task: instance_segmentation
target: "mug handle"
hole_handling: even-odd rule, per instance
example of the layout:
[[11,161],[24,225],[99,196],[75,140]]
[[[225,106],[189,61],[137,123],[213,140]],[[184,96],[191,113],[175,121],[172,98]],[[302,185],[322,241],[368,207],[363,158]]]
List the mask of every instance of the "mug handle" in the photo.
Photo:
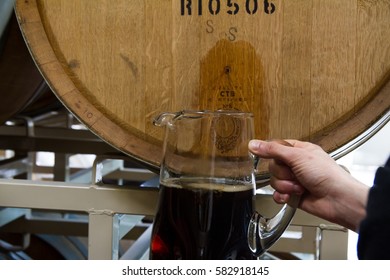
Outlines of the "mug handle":
[[[248,228],[248,244],[250,249],[255,256],[259,256],[274,244],[281,236],[289,225],[294,215],[299,204],[300,199],[300,195],[292,194],[288,203],[284,204],[277,214],[271,218],[266,218],[256,211],[252,215]],[[266,185],[264,184],[269,182],[266,177],[263,176],[255,181],[260,181],[261,188]],[[289,142],[282,140],[274,140],[283,145],[293,147]],[[254,165],[256,170],[260,161],[261,160],[255,154]]]

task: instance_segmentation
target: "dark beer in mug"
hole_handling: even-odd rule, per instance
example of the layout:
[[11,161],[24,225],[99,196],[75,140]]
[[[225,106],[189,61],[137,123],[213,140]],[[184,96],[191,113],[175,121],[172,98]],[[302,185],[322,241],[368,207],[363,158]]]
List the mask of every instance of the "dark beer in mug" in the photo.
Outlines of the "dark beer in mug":
[[154,222],[150,252],[150,259],[255,259],[248,247],[247,229],[253,210],[254,189],[252,185],[230,185],[218,182],[209,182],[199,179],[195,182],[173,181],[167,184],[160,184],[160,200],[157,213]]

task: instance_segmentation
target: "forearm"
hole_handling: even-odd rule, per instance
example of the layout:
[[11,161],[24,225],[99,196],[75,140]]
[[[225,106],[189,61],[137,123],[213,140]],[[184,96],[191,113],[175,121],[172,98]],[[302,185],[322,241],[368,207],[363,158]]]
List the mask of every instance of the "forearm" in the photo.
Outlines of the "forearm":
[[369,187],[360,182],[354,178],[350,178],[350,179],[343,188],[339,188],[340,192],[334,195],[334,201],[334,222],[356,232],[359,230],[359,226],[361,221],[365,218],[366,214],[366,208],[368,197]]

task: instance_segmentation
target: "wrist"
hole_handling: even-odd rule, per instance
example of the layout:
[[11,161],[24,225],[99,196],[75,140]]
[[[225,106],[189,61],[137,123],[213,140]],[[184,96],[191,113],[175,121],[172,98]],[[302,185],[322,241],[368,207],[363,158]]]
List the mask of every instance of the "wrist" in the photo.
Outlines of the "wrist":
[[356,232],[358,231],[360,223],[366,215],[366,208],[369,190],[369,187],[360,182],[352,177],[350,177],[348,181],[343,184],[343,187],[339,187],[340,191],[339,193],[335,194],[334,200],[335,204],[335,211],[334,218],[335,223],[336,223]]

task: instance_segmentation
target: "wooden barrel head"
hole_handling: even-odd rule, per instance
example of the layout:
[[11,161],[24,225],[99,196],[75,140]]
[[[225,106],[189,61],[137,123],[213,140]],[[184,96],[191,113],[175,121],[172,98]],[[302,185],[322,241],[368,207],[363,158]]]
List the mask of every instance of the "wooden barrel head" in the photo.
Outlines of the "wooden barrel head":
[[390,109],[389,75],[390,71],[390,3],[386,0],[369,1],[359,0],[305,0],[283,1],[237,0],[233,1],[205,0],[138,1],[130,0],[18,0],[16,6],[17,17],[33,57],[51,88],[70,111],[100,137],[121,151],[156,168],[160,165],[163,130],[152,125],[153,118],[163,112],[186,110],[202,110],[233,109],[252,112],[255,116],[256,137],[264,139],[277,138],[295,138],[308,140],[321,145],[328,153],[339,148],[363,132]]

